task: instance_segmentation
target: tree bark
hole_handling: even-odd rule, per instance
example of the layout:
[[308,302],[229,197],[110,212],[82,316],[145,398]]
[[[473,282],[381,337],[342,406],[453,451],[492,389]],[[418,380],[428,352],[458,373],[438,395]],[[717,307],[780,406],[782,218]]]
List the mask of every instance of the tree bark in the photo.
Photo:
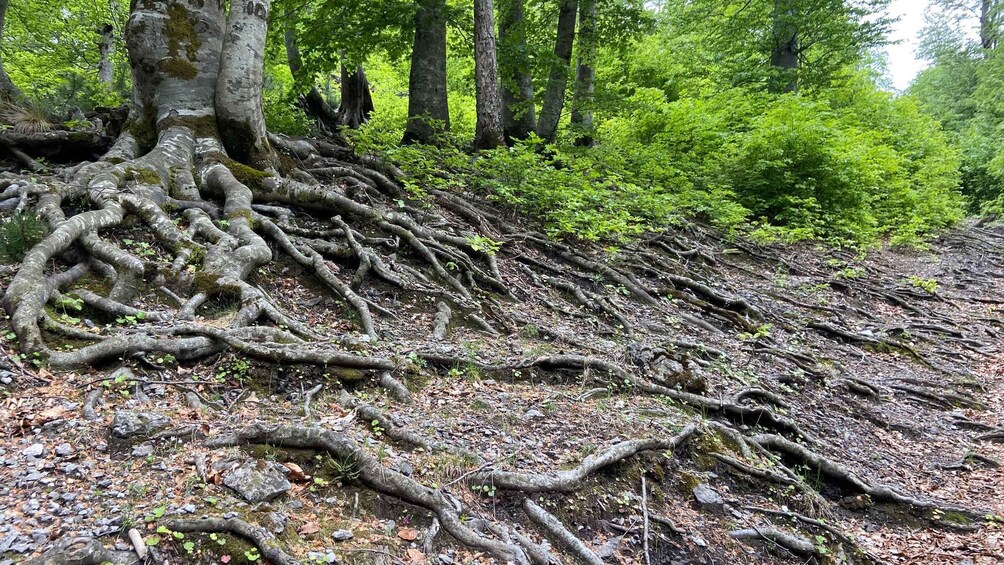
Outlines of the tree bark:
[[563,108],[568,78],[570,61],[574,44],[577,6],[577,0],[561,0],[553,59],[539,119],[537,126],[537,134],[542,138],[548,141],[554,141]]
[[981,45],[984,50],[992,50],[996,48],[998,40],[998,32],[997,28],[998,22],[998,15],[999,8],[995,0],[981,0],[980,23],[980,37]]
[[101,34],[101,39],[99,45],[98,81],[109,88],[113,87],[114,81],[114,68],[111,59],[111,54],[113,42],[113,35],[114,27],[110,24],[106,24],[102,27]]
[[276,164],[276,156],[269,145],[263,112],[263,93],[264,45],[268,27],[270,0],[242,0],[233,2],[227,20],[225,37],[216,87],[217,119],[224,144],[233,159],[264,169],[273,168]]
[[525,139],[535,130],[536,122],[531,66],[527,50],[524,8],[524,0],[502,0],[500,7],[499,38],[499,61],[502,79],[503,111],[503,123],[506,136],[510,139]]
[[[23,94],[11,80],[6,71],[3,62],[2,54],[0,54],[0,102],[7,102],[18,103],[23,102],[24,98]],[[7,0],[0,0],[0,44],[2,44],[3,33],[5,28],[5,19],[9,1]]]
[[362,64],[358,65],[354,71],[350,73],[343,60],[341,67],[341,98],[338,112],[341,125],[356,129],[369,120],[369,117],[374,110],[373,102],[368,82]]
[[446,48],[446,0],[417,0],[417,10],[415,16],[415,35],[410,74],[408,120],[404,136],[403,143],[436,143],[438,134],[449,129],[449,115],[447,93]]
[[477,117],[475,138],[473,143],[474,149],[492,149],[505,144],[502,114],[503,103],[500,90],[494,24],[494,12],[492,0],[474,0],[474,23],[475,35],[474,39]]
[[773,27],[774,46],[771,53],[770,63],[772,72],[767,89],[773,93],[797,92],[797,73],[799,65],[799,41],[798,28],[794,18],[798,15],[794,0],[774,0]]
[[579,0],[578,58],[571,113],[571,122],[573,129],[577,130],[576,145],[587,146],[592,145],[591,131],[593,124],[592,102],[594,93],[595,61],[597,50],[595,20],[596,22],[596,0]]

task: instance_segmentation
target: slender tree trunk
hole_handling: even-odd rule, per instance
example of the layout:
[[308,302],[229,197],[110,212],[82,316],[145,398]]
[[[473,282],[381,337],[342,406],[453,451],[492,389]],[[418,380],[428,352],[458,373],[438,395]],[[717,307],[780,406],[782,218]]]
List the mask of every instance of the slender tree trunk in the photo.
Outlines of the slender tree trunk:
[[[2,53],[0,53],[0,101],[6,102],[21,103],[24,99],[24,95],[10,79],[5,69],[3,62]],[[8,6],[8,0],[0,0],[0,45],[2,45],[2,40],[5,27],[5,19]]]
[[404,136],[404,143],[436,143],[438,133],[449,129],[449,115],[447,94],[446,49],[446,0],[417,0],[417,9],[415,17],[415,35],[410,74],[408,120]]
[[536,121],[530,59],[527,50],[524,8],[524,0],[502,0],[500,7],[499,38],[499,60],[503,99],[503,123],[506,136],[510,139],[525,139],[535,130]]
[[502,116],[503,104],[499,84],[494,23],[494,12],[492,0],[474,0],[474,38],[476,99],[477,113],[476,132],[473,145],[475,149],[492,149],[505,144]]
[[341,123],[339,113],[328,104],[327,99],[320,91],[312,77],[308,78],[303,76],[303,63],[296,39],[296,34],[294,16],[291,10],[287,9],[285,14],[284,35],[284,44],[286,52],[288,65],[295,82],[302,85],[309,80],[311,88],[300,98],[300,105],[309,117],[313,118],[321,130],[334,135]]
[[577,4],[577,0],[561,0],[553,60],[537,126],[537,134],[542,138],[548,141],[554,141],[563,108],[569,72],[569,66],[574,45]]
[[586,146],[592,145],[591,131],[593,124],[592,106],[594,93],[595,61],[597,50],[595,21],[596,17],[596,0],[579,0],[578,58],[571,113],[571,123],[578,132],[576,139],[576,144]]
[[339,111],[341,125],[356,129],[369,120],[370,114],[375,110],[368,82],[362,65],[358,65],[354,72],[349,72],[343,60],[341,67],[341,97]]
[[113,43],[113,35],[114,27],[110,24],[105,24],[101,31],[101,39],[99,43],[98,79],[100,83],[110,88],[114,85],[114,68],[111,59],[111,54]]
[[798,29],[795,19],[797,15],[797,9],[793,0],[774,0],[773,25],[774,46],[772,50],[770,62],[772,73],[768,87],[769,91],[777,93],[797,91],[797,75],[799,64],[799,44]]
[[996,48],[998,40],[997,22],[999,9],[995,0],[981,0],[980,23],[980,35],[981,45],[984,50],[992,50]]

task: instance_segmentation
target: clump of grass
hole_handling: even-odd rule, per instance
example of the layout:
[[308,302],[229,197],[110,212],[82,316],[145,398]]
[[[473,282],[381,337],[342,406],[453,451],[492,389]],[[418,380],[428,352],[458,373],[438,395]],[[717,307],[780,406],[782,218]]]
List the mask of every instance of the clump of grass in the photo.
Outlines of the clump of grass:
[[28,251],[48,234],[48,227],[45,221],[39,216],[28,213],[18,213],[8,218],[0,219],[0,262],[7,264],[20,262]]
[[0,113],[0,118],[6,123],[10,124],[16,133],[28,135],[47,132],[53,130],[53,125],[48,119],[44,111],[39,107],[32,105],[28,105],[24,107],[10,105],[6,105]]

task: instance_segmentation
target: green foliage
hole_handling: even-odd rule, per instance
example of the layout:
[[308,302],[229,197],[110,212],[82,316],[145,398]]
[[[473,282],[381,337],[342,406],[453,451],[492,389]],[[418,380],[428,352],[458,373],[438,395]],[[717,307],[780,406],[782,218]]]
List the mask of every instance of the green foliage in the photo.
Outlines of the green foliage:
[[20,262],[31,248],[42,240],[49,232],[47,223],[37,215],[26,213],[17,213],[7,218],[0,219],[0,263],[10,264]]

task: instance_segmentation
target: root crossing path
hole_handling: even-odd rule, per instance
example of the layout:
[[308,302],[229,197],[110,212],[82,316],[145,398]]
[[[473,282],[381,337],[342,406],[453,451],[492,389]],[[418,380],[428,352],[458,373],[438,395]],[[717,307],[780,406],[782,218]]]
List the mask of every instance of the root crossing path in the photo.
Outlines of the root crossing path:
[[613,250],[550,240],[526,219],[498,207],[484,194],[433,191],[417,199],[404,189],[400,172],[332,143],[267,135],[240,149],[260,166],[238,164],[218,124],[175,112],[170,97],[152,98],[154,143],[128,129],[103,159],[62,170],[0,180],[0,208],[43,218],[50,232],[1,274],[8,328],[3,338],[0,559],[36,563],[99,563],[142,552],[153,562],[406,563],[992,563],[1001,555],[1004,382],[1004,231],[974,225],[946,234],[924,251],[879,250],[863,255],[804,246],[766,246],[728,240],[697,224],[641,238]]

